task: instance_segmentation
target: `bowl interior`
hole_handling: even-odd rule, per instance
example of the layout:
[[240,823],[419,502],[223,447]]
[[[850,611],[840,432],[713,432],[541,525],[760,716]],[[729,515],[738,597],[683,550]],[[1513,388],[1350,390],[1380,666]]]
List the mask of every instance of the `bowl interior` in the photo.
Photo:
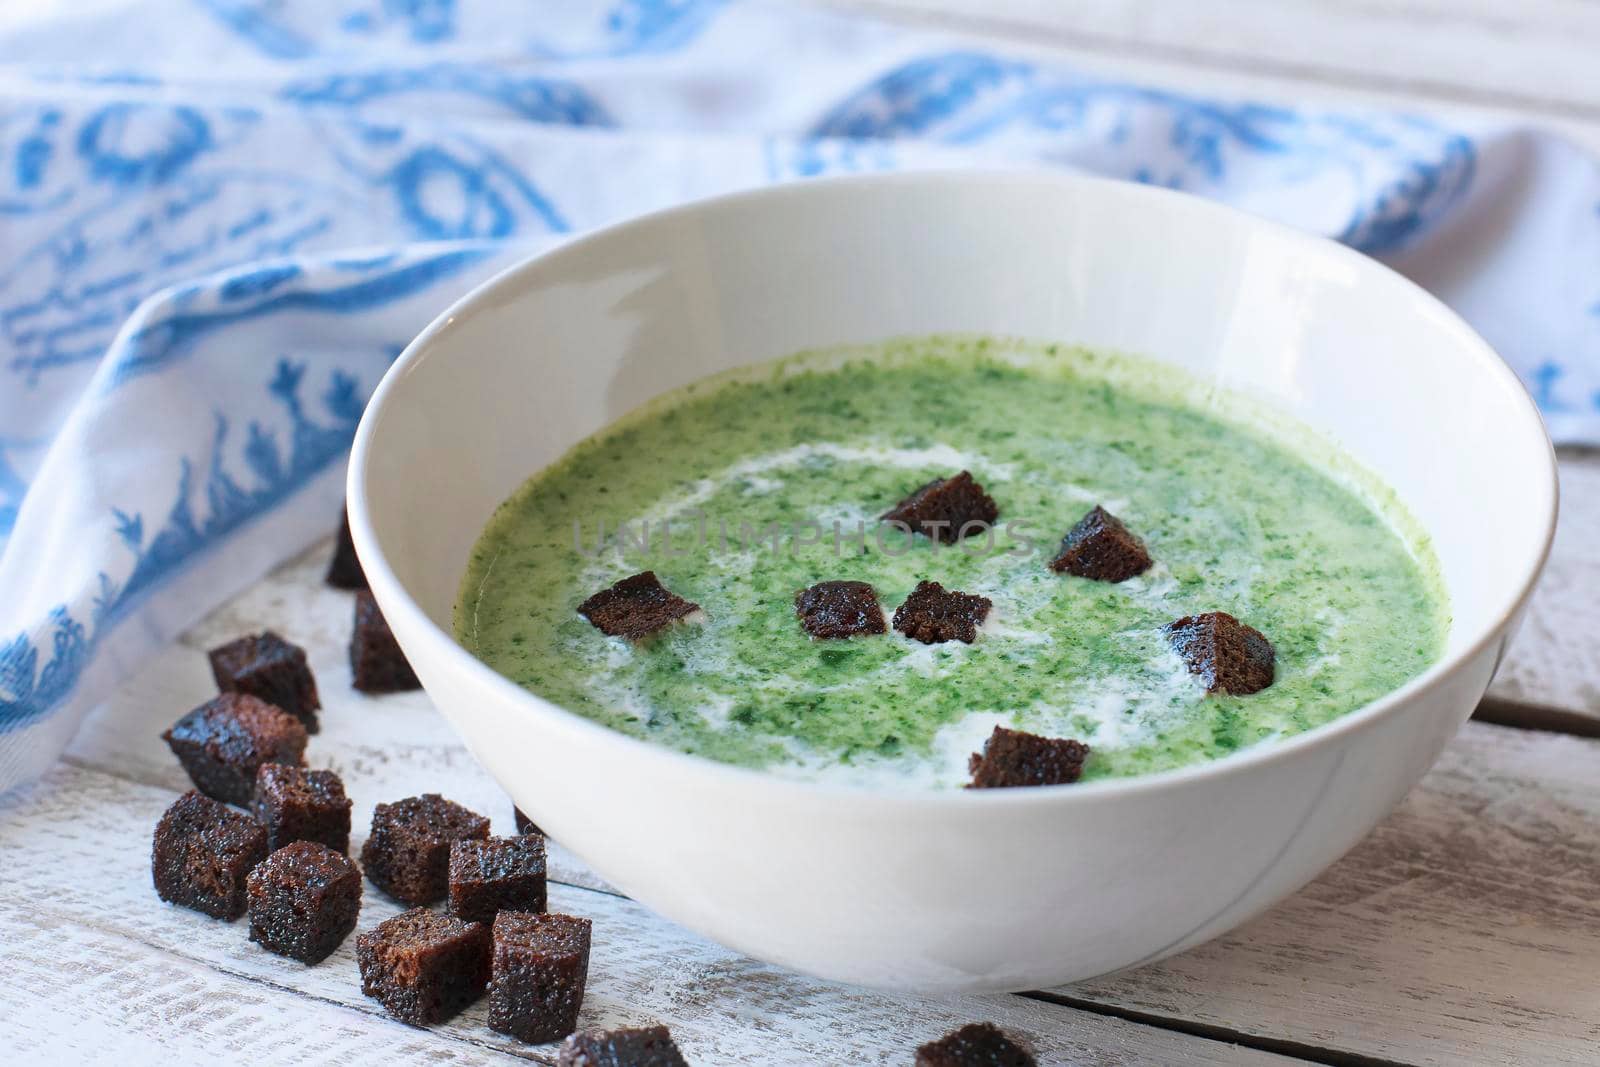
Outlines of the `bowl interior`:
[[1547,546],[1555,493],[1549,447],[1536,411],[1508,368],[1453,314],[1410,283],[1354,252],[1182,195],[1130,185],[1055,176],[970,174],[849,179],[764,190],[666,212],[593,235],[508,272],[458,304],[412,345],[369,409],[358,446],[351,507],[406,593],[445,632],[470,549],[488,516],[523,480],[587,435],[660,393],[717,372],[805,349],[927,333],[971,332],[1064,342],[1152,357],[1258,399],[1324,433],[1393,488],[1432,538],[1452,602],[1446,661],[1490,633],[1519,599]]

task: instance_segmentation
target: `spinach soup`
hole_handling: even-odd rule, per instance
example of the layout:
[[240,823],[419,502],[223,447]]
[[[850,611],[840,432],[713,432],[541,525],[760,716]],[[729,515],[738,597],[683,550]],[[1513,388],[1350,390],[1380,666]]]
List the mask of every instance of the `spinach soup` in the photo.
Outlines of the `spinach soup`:
[[[811,780],[958,789],[996,726],[1074,742],[1084,780],[1147,773],[1205,761],[1322,725],[1403,685],[1439,656],[1448,624],[1447,604],[1427,540],[1387,489],[1308,430],[1274,423],[1244,401],[1139,360],[1049,345],[966,337],[930,337],[797,357],[694,384],[636,411],[533,477],[499,508],[474,548],[455,611],[457,638],[489,666],[546,699],[613,729],[715,760]],[[1251,686],[1211,684],[1186,641],[1217,618],[1271,644]],[[984,520],[921,525],[929,514]]]

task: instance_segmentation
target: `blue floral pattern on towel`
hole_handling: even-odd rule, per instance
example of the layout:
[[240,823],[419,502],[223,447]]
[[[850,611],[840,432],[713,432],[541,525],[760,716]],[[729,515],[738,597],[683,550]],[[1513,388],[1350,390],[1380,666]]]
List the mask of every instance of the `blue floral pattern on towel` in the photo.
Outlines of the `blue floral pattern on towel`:
[[[378,242],[510,237],[519,233],[564,232],[569,225],[533,175],[488,144],[462,134],[425,134],[396,126],[390,134],[355,120],[294,113],[269,115],[239,109],[118,103],[81,109],[49,107],[34,113],[25,138],[10,153],[27,161],[27,173],[0,207],[29,223],[16,226],[15,253],[0,265],[0,373],[30,388],[52,373],[100,360],[113,336],[143,295],[232,263]],[[271,159],[273,144],[301,145],[301,168],[286,167]],[[344,302],[349,311],[361,309],[356,297],[383,288],[371,282]]]
[[334,73],[308,81],[287,83],[279,92],[279,98],[309,106],[326,106],[355,110],[412,107],[431,98],[474,97],[499,106],[506,117],[577,126],[609,126],[616,125],[599,101],[574,82],[453,63],[438,63],[425,66]]
[[143,659],[183,623],[329,527],[338,505],[337,472],[366,395],[406,340],[469,285],[566,234],[689,198],[771,182],[928,167],[1064,167],[1187,190],[1257,211],[1384,258],[1453,304],[1509,358],[1563,440],[1600,442],[1600,176],[1593,161],[1557,138],[1484,120],[1232,100],[1085,76],[1065,65],[807,7],[670,0],[107,0],[7,22],[0,35],[0,432],[0,791],[39,773],[124,664]]
[[1004,147],[1012,153],[1085,166],[1098,173],[1200,193],[1249,205],[1298,185],[1318,185],[1348,204],[1337,238],[1372,254],[1398,250],[1444,215],[1471,185],[1475,164],[1473,142],[1459,133],[1416,116],[1331,114],[1215,100],[1049,72],[1030,64],[975,52],[954,52],[919,58],[885,74],[835,107],[810,131],[818,137],[861,139],[926,138],[954,145]]
[[201,8],[258,53],[281,61],[302,61],[364,45],[382,44],[389,49],[438,47],[470,41],[491,46],[521,32],[527,51],[554,57],[625,56],[669,51],[687,45],[728,0],[619,0],[598,4],[563,2],[520,13],[503,4],[458,4],[456,0],[328,0],[322,3],[285,4],[274,0],[195,0]]
[[0,647],[0,733],[19,728],[52,711],[73,689],[103,636],[169,577],[203,553],[217,547],[247,523],[274,508],[344,454],[362,410],[364,397],[357,377],[335,370],[319,400],[326,418],[319,422],[307,411],[301,394],[306,365],[282,359],[265,391],[282,406],[290,421],[283,436],[256,420],[249,421],[237,475],[227,447],[232,418],[220,411],[213,413],[213,434],[203,473],[197,476],[195,463],[187,456],[179,459],[170,509],[146,539],[143,514],[112,508],[107,522],[131,561],[120,583],[100,570],[87,616],[82,622],[69,604],[49,609],[49,639],[44,648],[25,630]]

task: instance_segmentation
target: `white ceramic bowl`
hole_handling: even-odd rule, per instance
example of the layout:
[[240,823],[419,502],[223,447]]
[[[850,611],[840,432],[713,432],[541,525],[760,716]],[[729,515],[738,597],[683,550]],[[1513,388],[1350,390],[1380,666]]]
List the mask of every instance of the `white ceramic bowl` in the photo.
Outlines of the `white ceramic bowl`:
[[[1133,185],[1037,174],[860,177],[780,187],[689,205],[601,231],[509,270],[458,302],[411,344],[377,390],[358,431],[349,477],[350,525],[373,591],[429,694],[516,803],[618,888],[671,919],[763,960],[851,983],[931,990],[1015,989],[1062,983],[1161,958],[1221,934],[1300,887],[1359,840],[1418,780],[1483,694],[1548,552],[1556,506],[1555,463],[1537,411],[1512,373],[1457,316],[1405,279],[1350,250],[1191,197]],[[1455,616],[1442,661],[1400,691],[1305,735],[1171,773],[1053,788],[944,793],[876,792],[788,781],[679,754],[602,728],[524,691],[481,664],[451,639],[450,612],[471,546],[498,502],[571,445],[657,394],[718,371],[814,347],[946,331],[1004,334],[1144,354],[1256,397],[1328,434],[1395,488],[1433,537]]]

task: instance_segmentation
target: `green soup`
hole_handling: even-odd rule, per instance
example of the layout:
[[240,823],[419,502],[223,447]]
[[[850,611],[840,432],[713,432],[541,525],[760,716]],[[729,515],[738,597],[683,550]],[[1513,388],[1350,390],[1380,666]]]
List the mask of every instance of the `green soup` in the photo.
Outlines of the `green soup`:
[[[794,359],[695,385],[636,412],[531,479],[498,509],[474,549],[455,614],[458,639],[492,668],[543,697],[616,730],[716,760],[804,778],[951,789],[966,782],[966,761],[997,724],[1090,744],[1084,779],[1142,774],[1208,760],[1324,724],[1402,685],[1438,657],[1449,621],[1429,545],[1387,490],[1307,431],[1264,430],[1245,405],[1143,362],[1064,348],[969,338],[926,338]],[[923,578],[995,603],[975,643],[920,644],[897,633],[813,641],[795,617],[795,591],[834,578],[871,582],[889,616]],[[1267,634],[1277,650],[1275,683],[1250,697],[1208,696],[1166,640],[1162,628],[1180,615],[1225,610]],[[876,518],[919,485],[969,469],[1000,506],[996,529],[952,547],[878,523]],[[604,635],[575,611],[581,601],[619,579],[648,568],[705,614],[640,645]],[[1156,564],[1142,575],[1114,585],[1051,572],[1046,566],[1063,534],[1097,502],[1141,536]]]

